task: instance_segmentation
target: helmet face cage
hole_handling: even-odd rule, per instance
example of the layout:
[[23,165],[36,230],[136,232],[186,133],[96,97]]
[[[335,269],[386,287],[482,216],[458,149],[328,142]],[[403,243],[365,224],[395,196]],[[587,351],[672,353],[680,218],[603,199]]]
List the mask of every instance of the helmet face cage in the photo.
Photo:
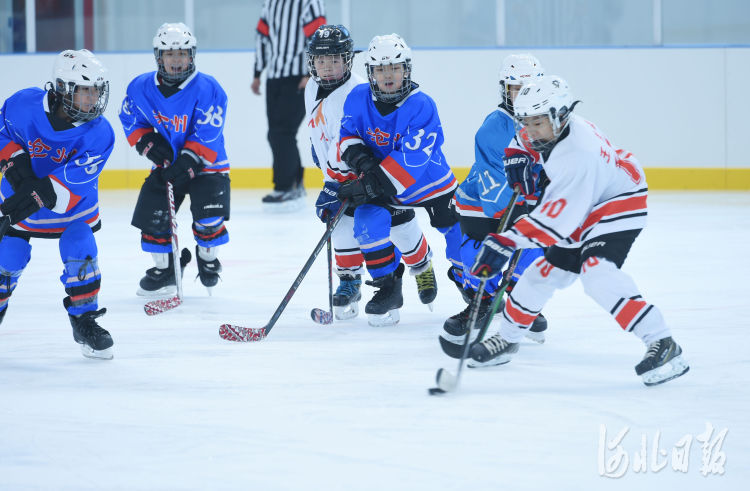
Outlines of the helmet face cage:
[[513,112],[513,103],[511,97],[509,86],[514,85],[520,85],[532,81],[537,80],[544,75],[544,71],[539,61],[533,56],[529,54],[521,54],[519,55],[510,55],[503,60],[499,82],[501,103],[508,111]]
[[[154,54],[158,69],[158,74],[161,79],[168,84],[173,85],[179,85],[192,75],[195,71],[195,59],[197,44],[196,39],[185,24],[181,23],[165,23],[159,29],[153,41]],[[165,66],[163,55],[165,51],[172,51],[175,50],[184,50],[188,52],[189,62],[185,69],[177,71],[168,71]]]
[[[411,50],[402,38],[396,34],[377,36],[370,42],[367,53],[367,59],[365,64],[372,93],[376,100],[387,103],[394,103],[398,102],[407,96],[411,90],[411,74],[412,70],[411,59]],[[379,87],[375,75],[375,67],[391,67],[391,69],[400,64],[403,68],[403,75],[400,87],[392,92],[386,92]]]
[[[310,40],[306,48],[308,69],[311,76],[316,82],[320,86],[326,89],[333,89],[343,84],[350,78],[354,54],[353,49],[353,41],[348,30],[342,25],[323,25],[318,28]],[[315,63],[316,58],[326,56],[338,57],[344,68],[343,75],[335,79],[326,79],[319,76]]]
[[[109,82],[107,78],[107,71],[101,63],[90,51],[83,49],[78,51],[70,50],[64,51],[58,55],[53,71],[52,89],[55,95],[55,101],[61,105],[66,115],[76,122],[85,122],[90,121],[103,114],[108,103],[109,93]],[[87,109],[82,108],[82,87],[94,88],[97,94],[96,102]]]
[[[537,83],[531,83],[523,87],[516,100],[516,111],[514,119],[517,134],[524,140],[528,142],[534,150],[541,152],[547,151],[552,149],[569,122],[569,117],[577,102],[573,102],[567,83],[559,76],[544,77]],[[524,119],[536,116],[546,116],[552,129],[553,137],[548,141],[532,139],[525,128]]]

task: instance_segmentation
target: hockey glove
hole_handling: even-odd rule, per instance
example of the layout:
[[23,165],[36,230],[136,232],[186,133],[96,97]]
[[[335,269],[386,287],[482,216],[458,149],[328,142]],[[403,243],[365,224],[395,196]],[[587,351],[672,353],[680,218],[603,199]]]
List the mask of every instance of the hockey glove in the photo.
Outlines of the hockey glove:
[[347,148],[341,156],[342,160],[347,163],[348,167],[358,174],[366,173],[379,166],[381,161],[373,156],[372,150],[363,144],[356,144]]
[[4,215],[9,215],[12,224],[16,224],[24,220],[44,207],[50,209],[54,208],[57,198],[49,176],[41,179],[37,178],[25,180],[14,194],[5,200],[0,206],[0,211]]
[[510,149],[505,152],[511,153],[503,158],[507,182],[513,188],[519,187],[523,195],[532,195],[536,191],[535,182],[535,177],[532,169],[533,163],[533,158],[527,152],[516,151],[512,153]]
[[21,183],[27,179],[36,179],[36,175],[33,172],[29,155],[25,152],[21,152],[7,160],[0,161],[0,169],[2,172],[4,178],[11,186],[14,191],[16,191]]
[[329,219],[337,214],[342,204],[338,197],[339,187],[340,187],[338,182],[327,181],[320,193],[316,202],[316,213],[318,217],[323,223],[327,223]]
[[138,141],[135,146],[138,153],[152,161],[157,167],[167,167],[174,157],[174,153],[170,143],[160,134],[155,132],[151,132],[143,135]]
[[163,170],[162,176],[164,180],[172,182],[175,192],[183,194],[187,191],[190,181],[197,176],[204,166],[200,161],[198,156],[189,150],[183,150],[174,162]]
[[339,200],[349,199],[350,206],[354,207],[377,200],[384,202],[386,198],[396,194],[396,189],[384,176],[382,180],[378,177],[383,173],[376,171],[361,176],[360,178],[345,182],[340,186],[339,193]]
[[492,233],[485,238],[476,256],[470,272],[473,275],[479,277],[484,276],[488,278],[493,278],[502,272],[502,268],[507,262],[511,256],[515,248],[515,243],[509,239],[497,234]]

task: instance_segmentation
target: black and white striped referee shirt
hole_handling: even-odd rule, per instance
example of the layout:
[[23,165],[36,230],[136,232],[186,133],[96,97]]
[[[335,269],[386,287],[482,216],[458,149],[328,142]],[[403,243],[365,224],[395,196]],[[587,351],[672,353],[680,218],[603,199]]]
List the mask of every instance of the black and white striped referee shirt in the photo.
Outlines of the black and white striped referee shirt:
[[257,78],[263,70],[267,69],[267,78],[279,78],[293,76],[302,76],[308,74],[305,56],[306,41],[311,37],[318,27],[326,23],[323,0],[264,0],[261,16],[256,27],[257,32],[255,66],[254,74]]

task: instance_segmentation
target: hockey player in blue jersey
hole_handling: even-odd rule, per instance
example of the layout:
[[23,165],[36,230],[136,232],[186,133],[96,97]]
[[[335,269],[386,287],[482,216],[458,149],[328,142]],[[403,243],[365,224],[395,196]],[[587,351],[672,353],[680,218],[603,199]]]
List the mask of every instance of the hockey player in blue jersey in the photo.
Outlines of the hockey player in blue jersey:
[[[500,221],[513,194],[513,182],[509,184],[504,165],[520,166],[515,161],[522,161],[520,167],[526,168],[526,160],[533,157],[531,153],[507,154],[511,151],[506,149],[515,136],[515,127],[513,119],[513,102],[523,83],[538,80],[543,74],[543,68],[534,56],[527,54],[513,54],[503,60],[500,76],[500,103],[497,109],[488,115],[475,136],[475,162],[466,178],[457,189],[454,199],[462,230],[461,258],[463,267],[453,268],[448,272],[463,283],[464,298],[469,305],[479,286],[479,279],[469,273],[477,252],[487,234],[497,232]],[[471,309],[471,304],[461,312],[446,320],[439,340],[444,353],[459,359],[463,351],[463,342],[469,321]],[[501,276],[496,276],[486,282],[484,294],[480,304],[475,328],[477,333],[489,320],[492,304]],[[511,223],[536,203],[541,192],[541,185],[535,185],[533,190],[526,189],[514,207]],[[524,269],[536,259],[543,255],[543,249],[529,249],[523,251],[514,272],[511,284],[505,292],[510,291]],[[538,342],[544,342],[544,331],[547,326],[546,320],[541,314],[528,332],[529,337]],[[540,164],[535,164],[529,179],[537,183],[542,177]]]
[[101,276],[98,266],[98,249],[93,233],[100,228],[98,192],[98,178],[114,146],[114,133],[110,124],[102,115],[108,102],[109,83],[106,69],[92,53],[86,50],[66,50],[59,54],[54,63],[52,80],[45,89],[29,88],[17,92],[6,100],[0,113],[0,161],[3,177],[0,187],[0,211],[12,224],[0,241],[0,324],[8,311],[9,299],[31,258],[31,238],[59,239],[59,249],[64,268],[60,279],[67,294],[63,301],[73,329],[74,340],[81,345],[83,356],[111,360],[113,341],[109,333],[95,321],[106,312],[104,308],[97,310]]
[[360,177],[340,185],[339,199],[348,199],[356,208],[354,230],[374,286],[379,289],[365,308],[371,324],[380,325],[392,324],[398,321],[398,310],[403,304],[401,289],[404,266],[400,264],[401,254],[389,238],[391,216],[387,209],[379,205],[411,208],[422,207],[429,213],[431,225],[443,233],[447,242],[446,255],[453,265],[460,266],[460,228],[450,204],[457,182],[442,152],[443,132],[435,103],[429,96],[420,91],[417,84],[411,80],[411,50],[397,33],[373,38],[366,54],[366,66],[369,82],[353,88],[345,101],[340,134],[341,157]]
[[[142,231],[141,250],[152,253],[156,266],[148,270],[140,282],[139,295],[152,296],[171,295],[176,290],[166,189],[166,181],[173,182],[176,207],[189,193],[200,282],[210,291],[218,283],[221,265],[217,257],[217,247],[228,242],[229,237],[224,222],[230,218],[230,197],[229,164],[224,146],[223,130],[226,116],[227,96],[217,81],[211,76],[198,72],[195,67],[196,39],[184,23],[165,23],[158,30],[153,40],[154,54],[158,70],[137,76],[129,85],[120,112],[120,118],[128,141],[139,154],[149,159],[153,166],[141,189],[131,223]],[[180,261],[182,269],[190,259],[189,254],[183,253]]]

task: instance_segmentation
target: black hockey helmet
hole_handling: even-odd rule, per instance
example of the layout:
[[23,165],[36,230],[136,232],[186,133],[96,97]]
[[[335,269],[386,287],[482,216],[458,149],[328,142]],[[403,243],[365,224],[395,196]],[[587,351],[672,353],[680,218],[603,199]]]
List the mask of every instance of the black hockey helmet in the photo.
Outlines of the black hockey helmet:
[[[328,89],[333,89],[343,84],[350,78],[354,52],[353,48],[354,44],[351,36],[347,28],[342,25],[321,25],[314,33],[308,42],[306,50],[308,66],[311,77],[322,87]],[[324,78],[319,75],[315,65],[315,58],[321,56],[334,56],[339,55],[340,61],[344,66],[343,75],[335,78],[328,77]]]

